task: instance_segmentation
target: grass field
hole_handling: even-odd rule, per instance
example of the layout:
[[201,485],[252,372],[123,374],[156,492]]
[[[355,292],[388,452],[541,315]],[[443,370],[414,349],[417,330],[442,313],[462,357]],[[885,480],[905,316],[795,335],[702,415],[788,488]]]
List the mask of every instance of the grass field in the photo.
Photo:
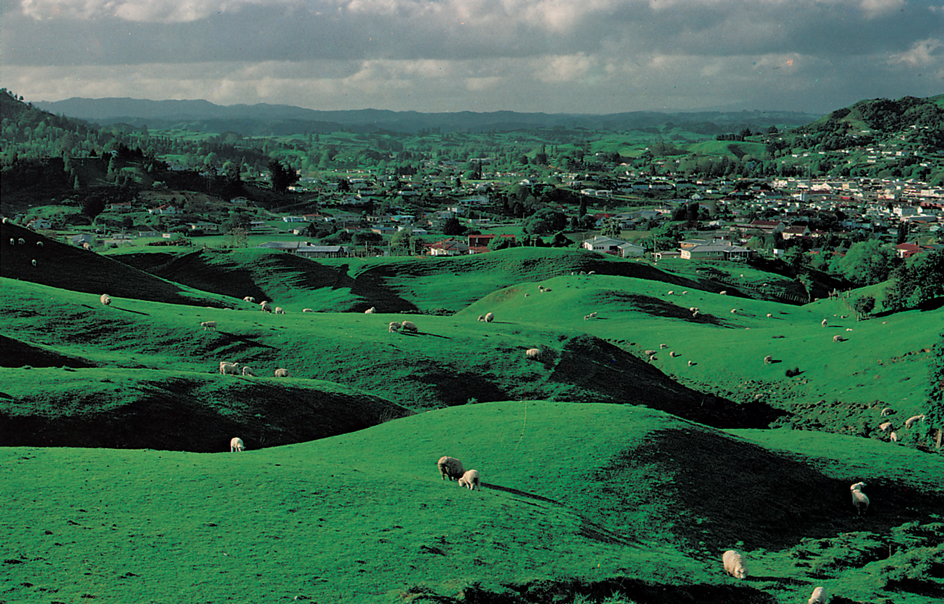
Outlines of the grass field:
[[[943,414],[932,403],[944,310],[911,311],[855,322],[841,299],[796,306],[752,293],[764,283],[777,287],[779,277],[741,267],[724,275],[668,263],[657,267],[568,250],[531,248],[449,259],[339,259],[314,262],[262,250],[125,253],[106,257],[46,241],[36,247],[36,234],[4,224],[2,238],[31,237],[25,246],[4,247],[0,285],[0,534],[0,602],[493,602],[506,603],[805,602],[815,585],[825,586],[835,602],[929,603],[944,599],[943,459],[932,444]],[[481,472],[484,488],[472,492],[440,479],[434,462],[446,454]],[[743,582],[723,574],[719,557],[727,548],[744,552],[751,575]],[[850,503],[849,484],[863,480],[872,505],[861,518]],[[259,378],[218,375],[221,359],[251,366]],[[270,299],[287,313],[273,316],[241,298]],[[390,333],[389,321],[415,321],[417,334]],[[243,437],[249,450],[231,455],[226,445],[234,434]],[[891,444],[880,422],[891,421],[901,440]],[[538,361],[525,358],[528,347],[543,351]],[[291,378],[274,378],[276,367],[288,368]],[[926,414],[906,429],[905,417]]]

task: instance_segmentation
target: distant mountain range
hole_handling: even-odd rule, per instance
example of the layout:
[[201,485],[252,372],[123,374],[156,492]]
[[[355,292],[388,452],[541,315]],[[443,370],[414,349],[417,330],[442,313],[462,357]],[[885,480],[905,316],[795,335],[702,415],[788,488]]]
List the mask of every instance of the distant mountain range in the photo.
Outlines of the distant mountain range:
[[412,111],[401,112],[369,109],[340,111],[321,111],[285,105],[262,104],[221,106],[204,100],[169,100],[159,101],[125,98],[72,98],[61,101],[32,103],[36,107],[53,113],[106,125],[122,123],[137,126],[163,128],[181,125],[193,130],[212,132],[231,131],[246,135],[270,135],[347,130],[362,132],[379,131],[415,133],[425,130],[445,132],[464,131],[477,132],[545,128],[552,128],[624,131],[659,128],[669,125],[709,135],[737,131],[744,128],[765,129],[772,125],[791,127],[808,124],[823,116],[796,112],[739,111],[735,112],[710,111],[677,113],[633,112],[602,115],[580,114],[519,113],[510,111],[488,112],[423,113]]

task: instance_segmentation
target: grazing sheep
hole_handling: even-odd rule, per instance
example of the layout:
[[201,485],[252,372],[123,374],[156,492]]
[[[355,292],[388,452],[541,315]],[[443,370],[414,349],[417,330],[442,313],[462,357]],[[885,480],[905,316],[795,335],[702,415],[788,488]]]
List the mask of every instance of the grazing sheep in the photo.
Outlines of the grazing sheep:
[[373,314],[377,312],[375,307],[372,307],[364,311],[366,315],[367,314]]
[[666,349],[668,348],[667,344],[663,343],[661,344],[660,345],[660,349]]
[[669,353],[671,358],[672,356],[673,358],[679,356],[679,352],[678,354],[676,351],[672,351]]
[[894,411],[891,407],[887,407],[881,410],[881,417],[885,417],[890,415],[894,413]]
[[283,368],[277,368],[274,373],[275,377],[290,377],[288,370]]
[[833,342],[842,342],[846,341],[846,338],[845,338],[840,335],[835,335],[833,338]]
[[539,285],[539,292],[543,292],[544,290],[544,288],[542,284],[540,287]]
[[494,315],[492,312],[488,312],[484,317],[484,321],[487,322],[493,322],[494,320]]
[[853,329],[851,328],[847,328],[846,331],[849,332],[853,331]]
[[850,490],[852,499],[852,504],[857,510],[857,515],[860,515],[866,511],[869,506],[869,498],[860,490],[868,485],[863,482],[858,482],[850,486]]
[[83,242],[82,246],[84,250],[91,251],[92,249],[91,245],[87,242]]
[[37,247],[42,248],[43,246],[43,242],[41,241],[37,241]]
[[669,290],[667,293],[667,295],[674,295],[674,290]]
[[450,481],[462,478],[465,472],[461,461],[455,458],[447,456],[443,456],[438,460],[437,465],[441,475],[442,480],[449,479]]
[[260,310],[263,312],[267,312],[272,313],[273,309],[271,305],[268,301],[262,301],[260,304]]
[[890,433],[889,438],[890,442],[894,442],[897,443],[899,439],[897,434],[898,433],[894,431]]
[[474,491],[477,486],[480,490],[480,479],[478,470],[471,469],[463,473],[463,474],[458,481],[459,486],[464,486]]
[[255,302],[255,298],[251,296],[247,296],[243,298],[243,300],[250,303],[254,303]]
[[273,312],[275,313],[273,314],[285,314],[285,310],[280,307],[275,307]]
[[546,293],[547,292],[553,291],[550,289],[552,288],[544,288],[542,291]]
[[731,309],[730,313],[735,314],[737,313],[737,309]]
[[223,375],[239,375],[239,371],[238,367],[239,363],[226,362],[224,361],[219,363],[219,373]]
[[697,318],[699,315],[700,314],[697,310],[692,313],[692,318]]
[[530,295],[529,293],[525,293],[524,296],[525,297],[529,297]]
[[309,308],[306,308],[302,309],[303,314],[304,313],[310,313],[314,312],[313,309]]
[[772,318],[772,313],[767,313],[766,316],[768,318]]
[[10,238],[10,240],[9,241],[11,246],[15,246],[15,242],[16,243],[14,238]]
[[773,357],[770,355],[768,355],[763,358],[764,364],[772,364],[773,362]]
[[688,291],[686,290],[685,290],[681,292],[681,295],[687,295]]
[[205,321],[200,323],[201,327],[205,330],[216,330],[217,325],[216,321]]
[[596,318],[598,314],[596,311],[595,311],[591,313],[587,316],[591,319]]
[[588,271],[587,274],[593,275],[591,274],[596,274],[596,271],[594,270],[590,270],[592,271]]
[[243,441],[240,437],[235,437],[231,439],[230,446],[230,452],[240,452],[245,450],[245,446]]
[[34,259],[31,260],[31,264],[33,267],[37,266],[37,261]]
[[110,305],[111,301],[111,297],[106,294],[102,294],[100,298],[101,304],[106,305]]
[[400,328],[402,332],[418,333],[418,328],[413,322],[409,321],[403,321]]
[[19,238],[17,242],[18,242],[19,245],[25,245],[26,242],[24,238]]
[[911,417],[905,421],[905,427],[910,429],[915,422],[920,421],[925,421],[925,414],[920,415],[916,415]]
[[811,596],[808,601],[808,604],[827,604],[827,597],[824,588],[818,585],[813,591]]
[[483,315],[479,315],[477,319],[477,321],[482,322],[485,320]]
[[249,366],[243,366],[242,369],[242,375],[248,377],[256,377],[256,375]]
[[719,292],[719,295],[727,295],[727,291],[725,290],[723,290]]
[[879,429],[883,432],[887,432],[891,429],[893,425],[891,421],[887,421],[885,422],[884,422],[879,425]]
[[541,350],[538,348],[530,348],[525,351],[526,358],[531,359],[539,359],[541,356]]
[[828,322],[827,319],[823,319],[823,320],[821,323],[822,327],[826,327],[828,326]]
[[645,354],[648,356],[652,356],[656,354],[658,352],[655,350],[645,350]]
[[723,564],[725,572],[738,579],[745,579],[748,575],[748,573],[744,559],[742,555],[733,550],[729,550],[723,553]]
[[689,308],[689,311],[693,313],[699,310],[698,309],[698,308],[693,306]]
[[694,366],[698,363],[696,363],[690,360],[688,362],[688,366]]
[[388,332],[390,333],[394,333],[399,331],[401,327],[401,323],[399,322],[390,322],[388,326]]

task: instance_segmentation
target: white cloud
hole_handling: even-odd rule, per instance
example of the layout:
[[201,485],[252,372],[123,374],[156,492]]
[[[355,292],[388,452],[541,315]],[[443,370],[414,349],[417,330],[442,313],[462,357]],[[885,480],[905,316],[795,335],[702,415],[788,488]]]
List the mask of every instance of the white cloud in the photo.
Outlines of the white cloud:
[[891,57],[890,62],[898,64],[905,64],[914,67],[922,67],[932,65],[936,65],[944,67],[944,42],[940,39],[929,38],[915,43],[908,51],[896,54]]

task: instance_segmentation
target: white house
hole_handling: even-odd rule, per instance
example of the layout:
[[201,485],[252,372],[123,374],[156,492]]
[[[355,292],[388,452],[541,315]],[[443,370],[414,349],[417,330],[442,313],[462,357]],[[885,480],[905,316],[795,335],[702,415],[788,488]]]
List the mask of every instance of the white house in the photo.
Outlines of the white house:
[[614,254],[621,254],[620,247],[628,242],[601,235],[599,235],[582,242],[582,247],[588,250]]

